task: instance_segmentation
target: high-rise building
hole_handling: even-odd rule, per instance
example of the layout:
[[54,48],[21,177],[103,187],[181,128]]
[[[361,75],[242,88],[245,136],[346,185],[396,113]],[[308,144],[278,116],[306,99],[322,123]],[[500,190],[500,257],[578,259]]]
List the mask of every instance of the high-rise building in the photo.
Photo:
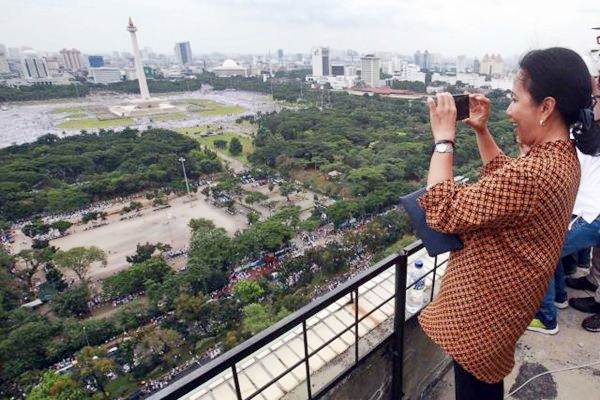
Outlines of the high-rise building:
[[4,45],[0,44],[0,74],[6,74],[10,73],[10,70],[8,62],[8,56],[6,51],[6,47]]
[[319,77],[326,76],[330,75],[329,50],[329,47],[315,47],[312,51],[312,76]]
[[49,75],[55,77],[55,76],[59,76],[61,73],[61,66],[59,60],[59,58],[55,56],[46,56],[48,57],[44,57],[48,71]]
[[84,62],[83,64],[80,51],[76,49],[61,49],[60,53],[63,59],[63,62],[66,68],[71,71],[78,71],[84,69]]
[[496,54],[490,54],[492,55],[485,54],[480,63],[479,73],[490,76],[501,76],[504,72],[504,63],[500,54],[494,55]]
[[417,50],[414,55],[414,64],[422,68],[423,61],[423,57],[422,53],[418,50]]
[[476,57],[473,62],[473,72],[478,74],[480,71],[480,62]]
[[49,76],[48,68],[44,59],[35,55],[30,54],[25,56],[22,60],[22,68],[24,77],[30,79],[34,79],[45,78]]
[[283,63],[284,53],[283,49],[279,49],[278,48],[277,53],[278,62],[281,64]]
[[331,75],[334,76],[344,76],[345,74],[345,69],[344,65],[332,65],[331,68]]
[[107,84],[121,81],[121,71],[117,68],[113,68],[102,67],[98,68],[89,68],[90,75],[94,83],[99,84]]
[[104,66],[104,60],[103,56],[97,55],[89,55],[88,58],[89,66],[92,68],[99,68]]
[[175,44],[175,54],[180,64],[187,65],[192,63],[192,54],[190,42],[186,41],[187,42],[180,42]]
[[380,59],[372,54],[368,54],[361,58],[361,78],[366,85],[374,88],[382,86],[380,79]]

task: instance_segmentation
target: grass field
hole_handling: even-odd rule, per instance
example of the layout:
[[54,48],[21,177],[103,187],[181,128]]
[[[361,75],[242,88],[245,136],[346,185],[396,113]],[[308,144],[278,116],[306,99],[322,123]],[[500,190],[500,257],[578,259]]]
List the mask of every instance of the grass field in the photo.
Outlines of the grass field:
[[[175,128],[174,130],[180,133],[191,137],[214,151],[237,159],[244,163],[248,163],[247,156],[253,152],[253,148],[252,139],[246,136],[240,135],[233,132],[225,132],[205,137],[200,136],[202,133],[206,132],[206,128],[195,128]],[[218,149],[214,146],[214,142],[218,140],[224,140],[228,142],[228,144],[233,137],[237,137],[240,141],[242,145],[242,153],[237,156],[232,156],[227,149]]]
[[84,119],[77,119],[66,121],[64,121],[57,125],[58,128],[67,129],[82,129],[105,128],[132,125],[135,121],[131,118],[120,118],[105,120],[100,120],[96,118],[88,118]]
[[182,112],[178,112],[176,113],[160,114],[154,115],[150,118],[155,121],[164,121],[179,120],[183,120],[187,119],[187,114]]
[[210,100],[204,99],[190,99],[185,101],[190,106],[189,110],[195,113],[200,116],[215,116],[231,114],[238,114],[243,112],[246,110],[243,107],[234,105],[227,105]]
[[52,110],[51,113],[53,114],[68,113],[72,113],[76,114],[83,113],[85,114],[85,109],[82,107],[60,107]]

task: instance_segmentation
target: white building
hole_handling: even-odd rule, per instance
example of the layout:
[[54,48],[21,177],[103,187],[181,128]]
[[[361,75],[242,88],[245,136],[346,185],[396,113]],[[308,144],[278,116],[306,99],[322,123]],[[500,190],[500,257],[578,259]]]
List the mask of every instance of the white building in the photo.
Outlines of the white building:
[[374,88],[384,86],[380,79],[380,59],[372,54],[368,54],[361,58],[361,79],[366,85]]
[[222,66],[213,68],[213,72],[220,77],[241,76],[246,77],[248,76],[248,72],[246,68],[241,66],[231,59],[228,59],[223,62]]
[[27,79],[33,79],[46,78],[50,75],[47,67],[46,62],[43,58],[32,55],[26,55],[22,60],[22,66],[23,76]]
[[420,66],[412,63],[402,62],[399,67],[395,72],[392,78],[399,81],[408,81],[412,82],[416,81],[424,83],[426,74],[422,72]]
[[63,59],[63,63],[68,70],[73,71],[77,71],[85,69],[85,64],[82,59],[80,51],[76,49],[63,49],[59,52]]
[[113,83],[121,81],[121,71],[116,68],[101,67],[99,68],[89,68],[90,75],[94,83],[99,84],[106,84]]
[[0,74],[6,74],[10,73],[10,70],[8,62],[8,56],[6,51],[6,47],[4,45],[0,44]]
[[128,80],[136,80],[137,78],[137,73],[135,68],[126,68],[125,71],[125,79]]
[[504,63],[500,55],[501,54],[494,55],[496,54],[488,55],[486,53],[480,62],[479,73],[484,75],[495,76],[500,76],[504,74]]
[[312,76],[316,77],[329,76],[330,74],[329,47],[315,47],[312,51]]
[[177,59],[179,63],[183,65],[187,65],[192,63],[192,54],[190,42],[186,41],[187,42],[182,42],[176,43],[174,48]]

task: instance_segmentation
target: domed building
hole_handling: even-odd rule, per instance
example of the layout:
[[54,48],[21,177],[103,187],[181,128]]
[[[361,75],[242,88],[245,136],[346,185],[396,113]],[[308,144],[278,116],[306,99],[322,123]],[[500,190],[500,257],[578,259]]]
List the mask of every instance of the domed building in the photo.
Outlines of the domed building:
[[223,62],[222,66],[213,68],[213,72],[220,77],[241,76],[246,77],[248,76],[248,72],[246,68],[239,65],[238,63],[231,59],[228,59]]

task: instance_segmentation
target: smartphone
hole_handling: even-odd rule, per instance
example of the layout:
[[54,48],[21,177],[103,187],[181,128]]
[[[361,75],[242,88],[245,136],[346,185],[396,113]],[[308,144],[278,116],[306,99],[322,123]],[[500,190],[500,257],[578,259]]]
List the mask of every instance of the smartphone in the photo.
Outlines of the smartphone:
[[457,111],[456,120],[459,121],[464,119],[469,118],[470,114],[469,107],[469,94],[464,94],[462,95],[453,95],[453,99],[454,99]]

